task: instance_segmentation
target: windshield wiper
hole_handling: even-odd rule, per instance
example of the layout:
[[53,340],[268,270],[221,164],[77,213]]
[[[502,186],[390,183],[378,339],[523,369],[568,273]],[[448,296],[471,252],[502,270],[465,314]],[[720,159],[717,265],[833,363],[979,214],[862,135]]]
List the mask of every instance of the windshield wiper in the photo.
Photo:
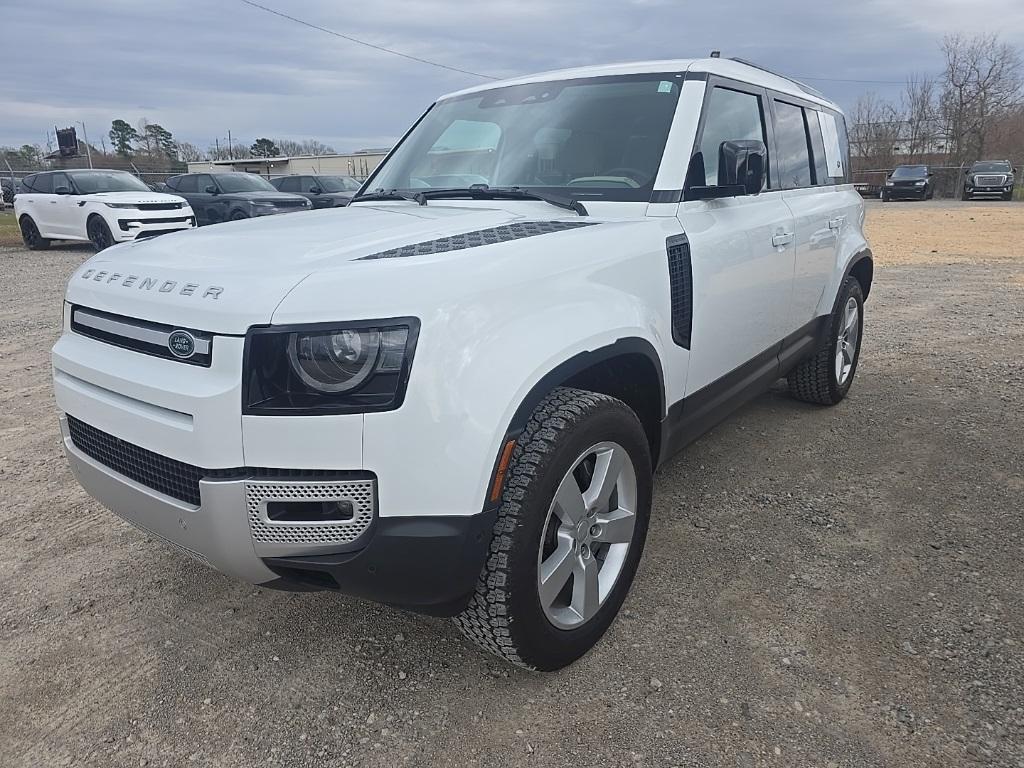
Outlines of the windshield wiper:
[[405,193],[396,189],[386,190],[382,188],[375,191],[354,196],[351,202],[355,202],[371,200],[405,200],[414,202],[421,206],[427,205],[427,199],[423,193]]
[[425,190],[417,194],[426,199],[448,199],[464,197],[487,200],[501,199],[518,200],[535,200],[545,202],[560,208],[573,211],[580,216],[590,215],[583,204],[574,199],[566,199],[548,195],[525,189],[517,186],[511,187],[490,187],[484,184],[478,184],[465,188],[458,188]]

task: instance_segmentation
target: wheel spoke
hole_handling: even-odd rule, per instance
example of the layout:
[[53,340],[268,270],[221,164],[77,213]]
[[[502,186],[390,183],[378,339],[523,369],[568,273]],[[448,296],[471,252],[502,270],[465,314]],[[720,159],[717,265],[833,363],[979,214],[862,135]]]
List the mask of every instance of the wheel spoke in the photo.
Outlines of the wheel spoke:
[[573,553],[573,541],[570,535],[560,533],[558,545],[554,552],[541,564],[539,578],[539,595],[542,602],[545,606],[550,606],[564,587],[574,570],[575,560]]
[[845,331],[848,333],[856,326],[858,315],[857,305],[855,300],[852,300],[847,306],[846,316],[844,326]]
[[583,519],[586,510],[583,496],[580,491],[573,473],[569,472],[564,478],[556,491],[553,502],[555,512],[563,524],[571,526],[576,524]]
[[586,559],[578,556],[575,561],[571,608],[584,621],[588,620],[596,613],[600,603],[599,586],[599,565],[595,558],[591,556]]
[[595,541],[603,543],[631,543],[636,517],[632,511],[620,508],[605,514],[599,514],[596,518],[596,524],[600,526],[600,533],[593,537]]
[[611,495],[621,474],[626,458],[624,450],[615,448],[609,448],[597,453],[592,481],[588,489],[584,492],[583,497],[585,504],[588,508],[596,506],[604,510],[608,510]]

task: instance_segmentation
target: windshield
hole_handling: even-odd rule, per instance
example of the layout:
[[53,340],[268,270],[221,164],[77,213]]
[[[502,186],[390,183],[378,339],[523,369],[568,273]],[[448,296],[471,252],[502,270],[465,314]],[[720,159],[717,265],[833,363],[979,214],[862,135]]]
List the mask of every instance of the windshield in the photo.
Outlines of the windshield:
[[278,192],[268,181],[257,175],[239,172],[237,173],[216,175],[216,179],[222,191],[227,193],[266,191]]
[[356,191],[360,188],[361,184],[352,177],[342,176],[316,176],[315,180],[322,190],[326,192],[352,192]]
[[107,192],[120,192],[133,191],[150,192],[151,190],[141,181],[127,172],[117,172],[92,171],[69,173],[80,195]]
[[1009,173],[1011,169],[1009,162],[995,161],[988,162],[976,162],[972,167],[972,172],[993,173],[991,172],[1005,173]]
[[892,178],[897,179],[917,179],[927,177],[927,166],[902,166],[895,169],[892,174]]
[[561,191],[563,196],[581,199],[649,200],[679,95],[682,76],[674,73],[593,78],[503,87],[444,100],[433,106],[366,186],[368,190],[394,189],[415,191],[469,187],[475,185]]

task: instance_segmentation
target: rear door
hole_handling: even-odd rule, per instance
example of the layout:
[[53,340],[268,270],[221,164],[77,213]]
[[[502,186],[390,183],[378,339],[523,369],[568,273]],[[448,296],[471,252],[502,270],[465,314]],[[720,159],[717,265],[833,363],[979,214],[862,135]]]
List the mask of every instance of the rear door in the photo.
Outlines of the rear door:
[[[794,231],[792,216],[782,196],[772,154],[770,114],[766,91],[758,87],[712,76],[708,83],[694,151],[700,154],[707,186],[718,185],[718,154],[722,141],[757,139],[768,147],[769,186],[759,194],[708,200],[684,200],[677,215],[684,230],[690,254],[693,285],[691,351],[686,390],[687,396],[717,381],[725,388],[770,376],[777,365],[778,344],[789,332],[794,259],[792,242]],[[691,168],[699,168],[691,157]]]
[[208,223],[206,216],[206,208],[203,204],[203,200],[198,191],[198,182],[199,176],[195,174],[189,174],[180,177],[174,180],[173,191],[186,199],[192,208],[197,220],[197,225],[202,225]]
[[793,296],[790,321],[791,330],[797,330],[814,321],[824,289],[835,267],[839,236],[845,220],[841,208],[842,196],[837,193],[836,179],[831,177],[825,151],[819,111],[808,104],[801,104],[787,95],[772,98],[777,162],[780,171],[784,198],[794,217],[795,227],[795,255]]
[[33,177],[31,182],[32,186],[31,195],[24,195],[29,201],[30,213],[43,237],[57,237],[59,233],[55,228],[55,221],[57,217],[57,197],[53,194],[52,173],[40,173]]

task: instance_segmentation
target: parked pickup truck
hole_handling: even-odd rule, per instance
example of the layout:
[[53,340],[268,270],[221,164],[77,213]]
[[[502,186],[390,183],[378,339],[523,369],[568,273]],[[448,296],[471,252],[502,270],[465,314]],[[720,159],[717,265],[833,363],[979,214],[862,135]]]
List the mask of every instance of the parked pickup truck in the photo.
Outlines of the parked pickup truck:
[[[740,405],[784,377],[794,398],[827,406],[842,403],[855,379],[873,267],[862,229],[865,207],[850,182],[845,122],[837,105],[799,83],[743,62],[714,58],[584,68],[491,83],[442,97],[429,108],[345,208],[227,223],[106,250],[77,268],[67,285],[63,332],[53,349],[54,385],[66,455],[81,486],[115,513],[208,566],[271,589],[330,589],[453,619],[469,639],[509,662],[544,671],[563,667],[590,649],[612,623],[635,577],[651,520],[654,470]],[[679,560],[679,589],[698,577],[686,557]]]

